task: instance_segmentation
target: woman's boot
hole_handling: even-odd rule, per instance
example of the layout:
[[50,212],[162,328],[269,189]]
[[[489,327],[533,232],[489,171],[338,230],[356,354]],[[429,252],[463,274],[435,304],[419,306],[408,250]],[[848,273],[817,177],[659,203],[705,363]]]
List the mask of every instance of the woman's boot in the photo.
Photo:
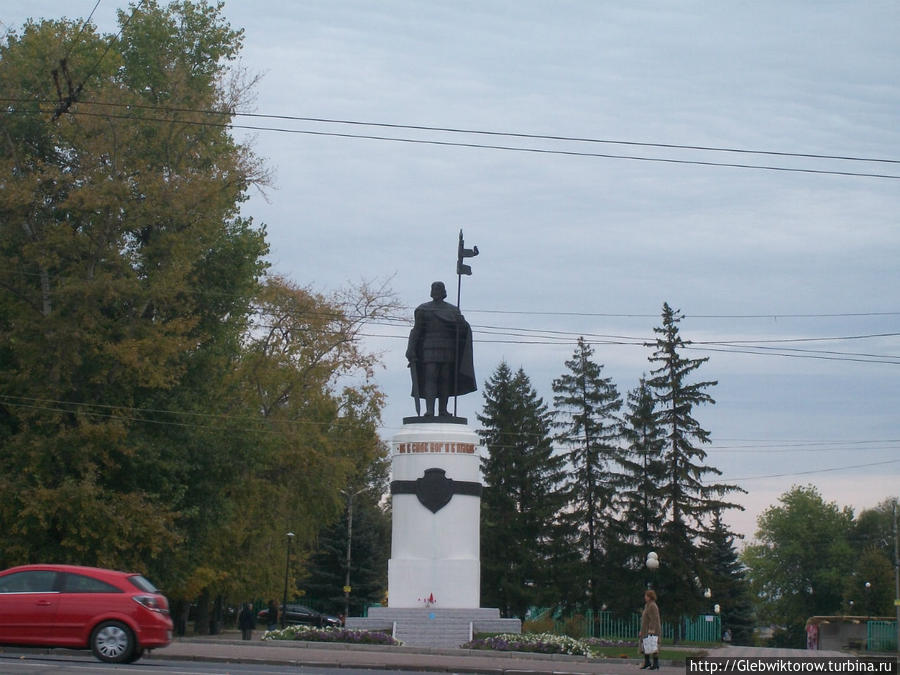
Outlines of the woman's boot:
[[650,655],[646,654],[644,654],[644,662],[640,669],[648,669],[651,667],[650,660]]

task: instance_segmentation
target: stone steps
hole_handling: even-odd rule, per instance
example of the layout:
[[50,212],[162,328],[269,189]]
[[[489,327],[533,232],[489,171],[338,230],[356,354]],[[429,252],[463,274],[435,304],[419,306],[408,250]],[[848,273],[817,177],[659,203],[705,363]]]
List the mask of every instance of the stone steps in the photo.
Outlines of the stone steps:
[[481,632],[504,632],[517,633],[521,632],[521,622],[517,619],[501,619],[498,610],[488,608],[466,609],[420,608],[405,609],[376,607],[371,609],[367,618],[347,618],[347,627],[369,630],[383,630],[392,632],[395,638],[402,641],[405,645],[421,647],[456,648],[470,640],[472,635]]

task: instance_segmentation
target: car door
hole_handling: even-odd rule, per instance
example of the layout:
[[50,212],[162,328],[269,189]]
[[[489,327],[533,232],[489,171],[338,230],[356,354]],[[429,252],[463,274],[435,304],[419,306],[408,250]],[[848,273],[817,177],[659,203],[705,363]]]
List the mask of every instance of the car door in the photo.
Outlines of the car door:
[[100,616],[116,613],[125,613],[130,609],[128,596],[120,589],[100,579],[87,575],[70,572],[63,572],[58,583],[61,591],[52,629],[53,644],[71,646],[83,646],[86,642],[89,630]]
[[51,634],[51,627],[58,607],[59,593],[55,590],[56,584],[57,572],[50,570],[23,570],[0,577],[0,643],[35,644],[48,644]]
[[309,608],[301,605],[294,606],[294,620],[298,623],[308,625],[318,625],[318,615]]

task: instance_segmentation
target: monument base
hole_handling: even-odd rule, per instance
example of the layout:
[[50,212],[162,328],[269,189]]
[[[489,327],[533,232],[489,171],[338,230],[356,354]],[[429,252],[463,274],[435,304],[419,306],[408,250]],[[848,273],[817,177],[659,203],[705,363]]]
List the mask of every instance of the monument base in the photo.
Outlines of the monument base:
[[478,608],[480,600],[480,560],[462,559],[457,560],[437,559],[428,560],[391,558],[388,567],[389,600],[388,605],[392,608],[417,608],[429,603],[439,603],[443,609]]
[[368,616],[347,618],[346,622],[347,628],[384,632],[388,633],[408,646],[423,647],[457,648],[469,641],[478,633],[521,633],[521,620],[501,618],[497,608],[486,608],[455,609],[432,607],[410,609],[371,607]]
[[403,425],[420,424],[456,424],[467,425],[467,418],[455,416],[433,416],[418,415],[420,416],[404,417],[403,420]]
[[400,609],[422,607],[426,601],[443,608],[465,608],[478,609],[480,605],[480,543],[479,536],[481,477],[477,434],[465,424],[447,423],[445,417],[442,422],[408,424],[394,436],[392,444],[392,536],[388,575],[388,607]]

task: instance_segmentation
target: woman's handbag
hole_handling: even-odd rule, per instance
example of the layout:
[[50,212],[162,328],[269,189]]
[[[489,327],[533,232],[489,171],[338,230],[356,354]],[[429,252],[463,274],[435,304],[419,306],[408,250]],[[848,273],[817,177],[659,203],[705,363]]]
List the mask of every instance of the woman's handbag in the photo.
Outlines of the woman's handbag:
[[649,635],[642,639],[642,650],[644,654],[655,654],[658,650],[658,636],[654,635]]

